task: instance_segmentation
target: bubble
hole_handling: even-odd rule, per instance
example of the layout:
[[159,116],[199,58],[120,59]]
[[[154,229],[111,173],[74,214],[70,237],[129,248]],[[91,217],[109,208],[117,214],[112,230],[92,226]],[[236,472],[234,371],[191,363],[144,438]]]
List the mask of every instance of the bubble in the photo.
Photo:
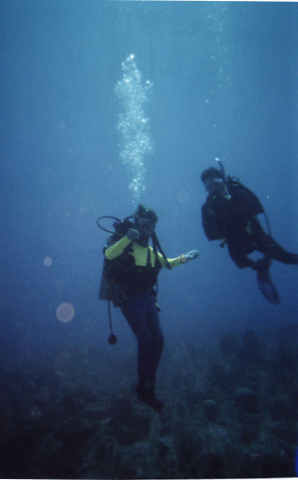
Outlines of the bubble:
[[189,193],[186,191],[183,190],[179,192],[177,196],[178,201],[182,204],[187,203],[189,199]]
[[122,135],[120,158],[123,164],[127,166],[128,171],[132,177],[129,186],[133,193],[134,202],[138,201],[141,192],[145,190],[144,180],[146,171],[144,164],[144,155],[152,153],[153,149],[151,142],[149,127],[149,119],[145,117],[143,106],[148,100],[148,94],[152,87],[152,83],[148,80],[143,84],[142,77],[136,65],[135,57],[132,53],[122,64],[123,76],[121,80],[117,82],[115,89],[116,94],[123,104],[124,108],[123,113],[119,114],[118,129]]
[[44,265],[47,266],[51,266],[52,264],[52,258],[50,257],[46,257],[44,260]]
[[59,321],[66,323],[70,321],[74,318],[75,312],[75,310],[71,303],[64,302],[66,303],[62,303],[57,307],[56,311],[56,315]]

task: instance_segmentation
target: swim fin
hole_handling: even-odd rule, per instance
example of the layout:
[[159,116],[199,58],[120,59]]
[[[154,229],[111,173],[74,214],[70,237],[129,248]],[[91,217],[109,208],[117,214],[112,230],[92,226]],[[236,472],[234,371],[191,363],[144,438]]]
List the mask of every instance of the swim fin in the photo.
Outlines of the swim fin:
[[267,300],[271,303],[277,305],[281,303],[280,300],[277,290],[271,279],[270,273],[269,272],[269,268],[265,269],[258,270],[257,275],[257,279],[259,287],[262,293]]

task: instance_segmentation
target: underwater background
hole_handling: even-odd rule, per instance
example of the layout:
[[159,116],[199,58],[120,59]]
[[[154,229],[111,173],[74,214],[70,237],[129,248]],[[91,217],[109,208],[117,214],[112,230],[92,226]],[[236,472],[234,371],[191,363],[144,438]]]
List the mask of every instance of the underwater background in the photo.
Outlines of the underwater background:
[[[298,252],[297,145],[297,3],[248,2],[107,2],[88,0],[3,0],[0,5],[1,45],[1,265],[0,404],[1,478],[204,478],[296,476],[295,457],[297,444],[298,366],[298,267],[272,261],[271,274],[282,301],[279,306],[268,303],[259,291],[255,271],[238,269],[218,242],[208,242],[201,224],[201,206],[207,197],[199,175],[219,158],[228,174],[236,177],[259,196],[269,218],[273,236],[287,251]],[[119,309],[112,308],[113,329],[119,340],[115,346],[108,345],[109,327],[107,302],[97,300],[107,234],[95,225],[99,216],[110,215],[121,219],[132,214],[140,202],[158,213],[157,236],[170,259],[195,248],[201,253],[197,260],[159,275],[158,300],[165,347],[158,372],[156,391],[166,406],[163,418],[136,400],[136,341]],[[110,231],[114,220],[104,219],[101,224]]]

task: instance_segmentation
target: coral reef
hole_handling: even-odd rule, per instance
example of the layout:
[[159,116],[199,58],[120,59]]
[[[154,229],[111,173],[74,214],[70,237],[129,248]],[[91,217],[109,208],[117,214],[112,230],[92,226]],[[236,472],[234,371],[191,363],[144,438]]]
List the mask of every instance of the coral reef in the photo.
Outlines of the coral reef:
[[[201,345],[197,347],[191,342],[182,339],[178,345],[171,344],[165,351],[159,373],[158,394],[165,403],[164,413],[160,415],[136,399],[133,381],[135,372],[134,353],[115,350],[109,355],[100,353],[96,348],[69,346],[54,353],[39,352],[34,361],[27,352],[24,358],[13,356],[5,363],[1,380],[0,410],[2,458],[0,473],[2,478],[212,478],[249,477],[294,477],[297,434],[297,347],[290,330],[285,329],[283,335],[278,335],[275,341],[262,342],[252,330],[244,333],[240,342],[234,334],[225,333],[215,342],[207,346]],[[289,351],[285,346],[288,337]]]

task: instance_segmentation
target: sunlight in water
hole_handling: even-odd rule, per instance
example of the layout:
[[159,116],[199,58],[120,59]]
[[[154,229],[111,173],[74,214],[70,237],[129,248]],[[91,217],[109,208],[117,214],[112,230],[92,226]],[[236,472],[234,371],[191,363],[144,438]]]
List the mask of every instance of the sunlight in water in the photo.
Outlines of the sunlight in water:
[[118,128],[122,134],[121,151],[120,156],[122,163],[126,165],[132,177],[129,187],[133,193],[133,202],[137,203],[139,199],[141,192],[145,190],[144,180],[145,174],[144,158],[145,154],[152,153],[153,149],[151,143],[149,127],[149,119],[145,117],[143,107],[144,103],[148,101],[148,94],[152,87],[151,81],[142,82],[142,76],[137,68],[134,55],[132,54],[122,64],[123,76],[114,89],[117,95],[122,102],[124,107],[124,112],[119,115]]

